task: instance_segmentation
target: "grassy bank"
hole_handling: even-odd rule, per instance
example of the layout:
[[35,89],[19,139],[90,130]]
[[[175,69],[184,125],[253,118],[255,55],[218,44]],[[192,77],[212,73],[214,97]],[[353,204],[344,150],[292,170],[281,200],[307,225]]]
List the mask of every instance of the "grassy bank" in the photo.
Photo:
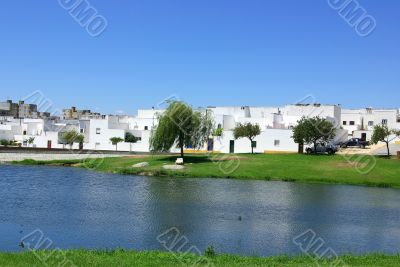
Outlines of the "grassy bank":
[[[319,155],[275,154],[267,154],[245,155],[188,155],[185,159],[186,164],[184,170],[167,171],[161,167],[166,164],[174,164],[177,156],[160,155],[142,156],[129,156],[117,158],[110,158],[91,160],[84,162],[79,160],[61,161],[39,161],[27,160],[16,163],[31,165],[46,165],[88,167],[99,171],[116,173],[158,176],[193,177],[225,178],[240,179],[275,180],[305,182],[330,183],[360,185],[383,187],[395,187],[400,188],[400,160],[375,157],[367,157],[359,161],[358,155],[350,158],[339,155],[331,156]],[[142,168],[133,168],[132,165],[140,162],[148,162],[149,166]]]
[[[183,256],[170,253],[158,252],[142,252],[124,251],[120,250],[116,251],[96,251],[77,250],[73,251],[64,251],[53,254],[49,251],[45,252],[40,252],[36,255],[31,252],[21,253],[22,254],[13,253],[0,253],[0,266],[30,267],[31,266],[61,266],[60,263],[67,259],[66,267],[75,266],[172,266],[203,266],[201,265],[193,265],[197,262],[210,263],[214,264],[208,266],[227,266],[288,266],[292,267],[309,266],[315,266],[315,260],[305,256],[295,257],[280,256],[267,258],[245,257],[226,255],[216,256],[207,258],[191,255],[187,255]],[[319,266],[344,266],[360,266],[375,266],[400,266],[400,255],[392,256],[376,254],[361,256],[343,256],[333,262],[341,262],[343,264],[336,265],[332,262],[317,261]],[[46,259],[45,264],[39,259]]]

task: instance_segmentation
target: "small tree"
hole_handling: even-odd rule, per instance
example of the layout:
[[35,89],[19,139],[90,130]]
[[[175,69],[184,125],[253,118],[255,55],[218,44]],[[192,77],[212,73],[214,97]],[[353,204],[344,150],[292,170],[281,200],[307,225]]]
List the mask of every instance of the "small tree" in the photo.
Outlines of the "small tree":
[[73,144],[76,143],[82,143],[84,140],[84,136],[76,131],[75,130],[71,130],[71,131],[64,132],[62,136],[63,141],[70,146],[70,149],[72,149]]
[[127,132],[125,134],[125,142],[130,143],[130,151],[132,151],[132,144],[137,142],[138,140],[139,139],[132,134],[133,133]]
[[180,101],[171,101],[167,109],[163,114],[159,115],[157,128],[152,131],[150,142],[150,150],[154,152],[167,152],[175,145],[179,148],[182,159],[184,156],[184,147],[192,146],[195,149],[203,147],[205,143],[211,135],[214,127],[214,123],[211,116],[208,115],[208,110],[204,113],[198,111],[194,111],[188,104]]
[[30,145],[32,145],[34,142],[35,138],[33,137],[31,137],[27,139],[27,143]]
[[5,139],[1,139],[3,140],[0,140],[0,145],[7,147],[9,145],[10,145],[11,142]]
[[243,138],[247,138],[250,140],[251,146],[251,152],[253,155],[254,151],[253,141],[256,136],[260,135],[261,131],[260,127],[258,124],[244,123],[246,124],[239,123],[234,129],[233,133],[235,139]]
[[111,139],[110,137],[110,142],[111,140],[112,144],[116,146],[116,151],[118,151],[118,143],[120,143],[124,141],[125,140],[119,137],[112,137]]
[[223,134],[223,129],[221,128],[216,128],[213,133],[213,136],[217,137],[221,137]]
[[85,138],[83,134],[78,134],[75,139],[75,142],[79,144],[79,146],[80,144],[79,149],[83,148],[83,143]]
[[390,148],[389,143],[393,140],[389,137],[391,137],[391,135],[395,135],[399,136],[399,132],[395,131],[396,130],[391,130],[385,125],[376,125],[374,128],[373,134],[371,138],[371,142],[372,144],[376,144],[380,142],[382,142],[386,143],[387,152],[387,156],[390,157]]
[[333,139],[336,135],[336,130],[333,123],[323,118],[317,117],[309,118],[303,117],[293,129],[293,135],[292,137],[296,143],[301,144],[313,144],[315,149],[314,148],[314,153],[316,153],[316,147],[319,142],[327,142]]

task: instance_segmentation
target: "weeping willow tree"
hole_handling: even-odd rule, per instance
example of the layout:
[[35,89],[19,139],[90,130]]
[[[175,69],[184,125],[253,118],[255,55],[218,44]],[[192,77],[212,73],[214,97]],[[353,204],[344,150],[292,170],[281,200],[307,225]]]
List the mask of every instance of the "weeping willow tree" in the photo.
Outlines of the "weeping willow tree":
[[184,147],[191,147],[195,149],[199,149],[203,147],[214,130],[214,123],[210,115],[207,111],[205,112],[194,111],[188,104],[180,101],[171,101],[165,112],[158,117],[158,125],[152,132],[150,140],[150,150],[154,152],[168,152],[174,146],[180,148],[181,157],[184,158]]

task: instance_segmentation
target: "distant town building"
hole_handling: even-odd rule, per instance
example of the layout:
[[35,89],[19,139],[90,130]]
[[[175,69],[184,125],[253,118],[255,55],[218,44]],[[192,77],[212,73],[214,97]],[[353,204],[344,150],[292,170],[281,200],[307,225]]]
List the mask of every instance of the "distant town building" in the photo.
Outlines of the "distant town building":
[[101,114],[99,113],[93,112],[90,110],[77,110],[76,107],[72,107],[69,109],[64,109],[63,112],[63,119],[68,120],[74,120],[86,118],[97,118],[101,116]]
[[18,118],[19,111],[19,107],[17,103],[13,103],[12,100],[8,100],[5,102],[0,102],[0,116],[7,116],[11,117]]
[[40,114],[38,113],[37,109],[37,105],[33,104],[27,104],[23,101],[19,101],[18,103],[13,103],[12,100],[8,100],[5,102],[0,102],[0,116],[7,116],[15,118],[38,118]]
[[18,118],[37,118],[38,116],[37,105],[31,104],[25,104],[25,102],[23,101],[19,101],[18,106],[18,110],[19,110],[18,114]]
[[[209,153],[250,153],[251,147],[246,138],[235,140],[233,130],[238,123],[246,123],[259,124],[262,133],[253,140],[255,153],[268,153],[295,152],[299,151],[299,145],[294,142],[292,129],[302,117],[319,117],[327,119],[335,125],[336,131],[336,137],[332,142],[338,144],[356,136],[369,141],[375,125],[386,125],[390,128],[400,130],[400,109],[344,109],[339,105],[300,104],[277,107],[257,107],[245,106],[223,107],[208,107],[197,110],[213,117],[215,127],[222,129],[222,134],[218,136],[210,136],[201,151]],[[124,139],[127,134],[135,136],[139,140],[135,143],[123,142],[117,146],[119,151],[149,152],[149,146],[152,129],[157,126],[159,116],[166,110],[158,109],[139,109],[136,116],[103,115],[86,110],[78,110],[74,107],[63,110],[63,118],[53,117],[48,113],[37,111],[35,106],[22,103],[13,103],[9,101],[0,103],[0,139],[14,140],[22,146],[28,146],[27,140],[34,137],[33,147],[44,148],[66,148],[62,138],[63,133],[72,130],[84,135],[83,149],[94,150],[115,150],[115,146],[111,143],[110,138],[117,137]],[[74,144],[73,148],[78,149],[80,144]],[[399,138],[391,140],[393,142],[400,142]],[[170,152],[179,152],[174,147]],[[187,148],[187,153],[194,150]]]

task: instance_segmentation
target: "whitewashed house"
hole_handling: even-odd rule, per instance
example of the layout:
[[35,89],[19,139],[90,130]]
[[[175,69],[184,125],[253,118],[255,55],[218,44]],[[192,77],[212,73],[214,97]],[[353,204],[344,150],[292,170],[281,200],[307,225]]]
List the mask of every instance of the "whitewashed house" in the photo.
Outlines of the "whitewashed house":
[[247,123],[258,124],[261,129],[261,134],[255,138],[253,145],[256,153],[273,153],[296,152],[299,150],[299,146],[292,139],[292,129],[302,117],[314,117],[318,116],[329,120],[334,123],[337,129],[336,137],[333,142],[341,142],[347,140],[347,131],[340,129],[339,123],[341,119],[341,107],[336,105],[289,105],[282,107],[250,107],[246,106],[240,107],[209,107],[208,109],[215,119],[217,127],[224,129],[221,137],[215,137],[207,146],[208,151],[214,151],[224,153],[247,153],[251,152],[251,145],[249,140],[244,138],[235,140],[233,136],[233,130],[238,123]]
[[[342,117],[341,126],[349,132],[349,137],[360,138],[364,140],[369,141],[371,138],[373,131],[375,125],[386,125],[389,129],[393,129],[400,130],[400,114],[399,109],[380,109],[367,108],[363,109],[342,109]],[[396,138],[393,136],[391,141],[395,142]]]
[[[247,106],[229,107],[210,107],[198,110],[212,116],[215,122],[215,126],[223,130],[222,136],[210,137],[209,141],[205,144],[201,152],[241,153],[251,153],[251,145],[249,140],[245,138],[235,140],[233,136],[233,130],[238,123],[251,123],[260,125],[261,134],[255,138],[253,145],[256,153],[272,153],[297,152],[299,148],[292,138],[292,129],[302,117],[313,117],[318,116],[330,120],[336,127],[336,137],[334,143],[342,142],[352,137],[357,137],[369,140],[374,125],[381,124],[386,124],[389,128],[400,129],[400,117],[398,109],[360,109],[356,110],[342,109],[340,105],[299,104],[280,107],[251,107]],[[62,136],[65,131],[74,130],[84,135],[83,149],[112,151],[117,148],[111,143],[110,138],[117,137],[124,139],[128,132],[138,138],[138,142],[132,144],[124,142],[118,144],[118,151],[149,152],[149,142],[152,129],[157,126],[159,116],[165,110],[149,109],[139,109],[137,116],[99,115],[81,116],[77,119],[18,119],[4,116],[0,118],[0,139],[15,140],[23,146],[31,146],[41,148],[70,148],[63,143]],[[26,142],[31,137],[35,138],[32,146]],[[198,152],[187,147],[186,152]],[[73,148],[78,149],[80,144],[74,144]],[[180,150],[174,148],[170,152],[177,152]]]

